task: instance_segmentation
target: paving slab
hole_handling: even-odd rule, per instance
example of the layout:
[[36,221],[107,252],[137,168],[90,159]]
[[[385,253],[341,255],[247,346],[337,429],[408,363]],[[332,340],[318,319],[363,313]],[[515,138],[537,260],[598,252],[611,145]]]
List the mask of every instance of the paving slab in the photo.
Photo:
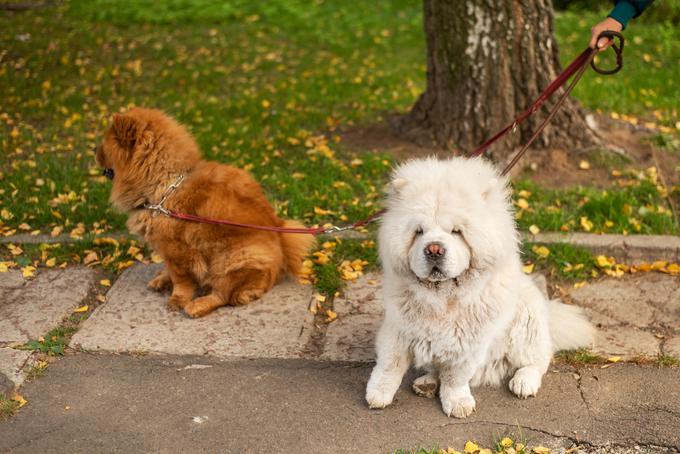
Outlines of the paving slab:
[[[445,417],[437,400],[418,397],[409,389],[412,374],[404,381],[393,405],[381,411],[369,410],[364,401],[365,385],[373,365],[301,360],[223,360],[201,357],[151,356],[72,354],[49,366],[41,378],[27,383],[21,391],[28,404],[7,422],[0,422],[0,453],[189,452],[255,453],[266,452],[329,453],[386,453],[419,447],[452,446],[461,451],[466,440],[474,440],[489,448],[497,435],[522,432],[532,446],[541,444],[554,448],[553,454],[561,454],[576,441],[589,453],[652,453],[675,452],[680,448],[678,400],[680,368],[657,368],[617,364],[606,370],[559,368],[548,371],[537,397],[524,400],[512,396],[506,387],[473,389],[478,409],[465,421]],[[596,448],[614,443],[625,448]],[[647,445],[665,446],[657,449]]]
[[591,352],[604,356],[619,356],[623,359],[631,359],[640,356],[656,357],[661,351],[661,347],[662,339],[651,333],[635,327],[620,325],[613,326],[603,326],[597,327],[595,343]]
[[358,361],[369,361],[374,359],[375,355],[374,348],[376,332],[382,320],[383,309],[381,293],[381,275],[377,273],[368,273],[356,281],[348,283],[346,290],[340,296],[335,298],[333,304],[334,311],[338,314],[338,318],[328,327],[325,338],[324,348],[321,358],[325,360]]
[[676,358],[680,358],[680,333],[677,333],[675,337],[673,337],[665,342],[664,347],[664,353],[670,355],[674,356]]
[[167,306],[168,295],[147,289],[147,282],[153,278],[160,266],[139,264],[124,272],[107,294],[105,303],[97,308],[72,339],[70,345],[88,350],[148,352],[155,353],[212,355],[217,356],[291,358],[302,357],[311,332],[313,317],[308,308],[312,295],[312,287],[302,286],[289,280],[278,284],[262,298],[246,306],[236,307],[225,306],[202,318],[192,319],[181,312],[169,310]]
[[[0,348],[0,375],[4,375],[6,377],[16,386],[20,386],[24,381],[25,377],[22,370],[31,355],[30,352],[11,348]],[[0,390],[1,393],[4,390]]]
[[620,323],[643,328],[647,328],[653,326],[680,329],[680,276],[672,276],[660,273],[642,273],[622,278],[607,278],[592,282],[585,286],[570,292],[572,299],[581,306],[590,308]]
[[623,444],[633,443],[638,444],[646,443],[672,447],[677,451],[680,447],[680,368],[639,367],[621,364],[614,367],[603,369],[585,369],[578,372],[581,376],[579,386],[584,400],[587,404],[588,411],[594,420],[589,440],[597,444],[609,441],[616,441]]
[[55,270],[39,269],[35,278],[26,281],[21,275],[21,271],[11,270],[5,273],[0,273],[0,343],[6,343],[24,342],[45,334],[51,329],[59,325],[63,318],[72,312],[87,296],[94,284],[95,271],[89,268],[81,267],[73,267],[63,270]]

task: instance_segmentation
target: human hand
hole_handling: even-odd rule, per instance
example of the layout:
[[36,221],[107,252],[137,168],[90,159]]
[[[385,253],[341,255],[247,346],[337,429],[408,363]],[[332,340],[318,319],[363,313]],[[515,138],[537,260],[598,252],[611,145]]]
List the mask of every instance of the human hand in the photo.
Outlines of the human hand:
[[621,23],[610,17],[608,17],[594,26],[591,30],[591,39],[588,46],[592,49],[596,48],[600,51],[604,51],[612,44],[613,40],[609,38],[602,38],[598,41],[598,36],[604,31],[610,30],[620,32],[623,28]]

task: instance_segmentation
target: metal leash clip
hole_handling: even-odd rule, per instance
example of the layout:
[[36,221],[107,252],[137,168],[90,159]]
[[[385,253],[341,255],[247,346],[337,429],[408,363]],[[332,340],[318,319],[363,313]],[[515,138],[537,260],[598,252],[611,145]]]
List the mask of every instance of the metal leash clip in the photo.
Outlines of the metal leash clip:
[[170,195],[180,186],[186,176],[182,173],[175,182],[168,186],[161,199],[157,204],[145,203],[143,207],[153,212],[152,216],[156,215],[160,212],[166,216],[170,216],[170,211],[163,206],[163,204]]
[[354,229],[356,227],[353,225],[349,225],[341,227],[341,226],[332,225],[332,226],[325,229],[324,229],[323,233],[337,233]]
[[152,211],[152,216],[156,215],[160,212],[166,216],[170,216],[170,211],[162,206],[161,204],[144,204],[144,208]]

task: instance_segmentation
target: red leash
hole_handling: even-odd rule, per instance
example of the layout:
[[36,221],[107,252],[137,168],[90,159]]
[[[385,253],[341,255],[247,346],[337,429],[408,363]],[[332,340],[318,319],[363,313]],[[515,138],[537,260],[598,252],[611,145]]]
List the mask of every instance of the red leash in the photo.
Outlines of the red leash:
[[[219,225],[253,229],[283,233],[300,234],[310,234],[315,235],[339,232],[354,229],[366,225],[374,220],[382,214],[384,210],[375,213],[365,220],[361,220],[349,225],[341,227],[337,226],[304,228],[294,228],[256,225],[216,219],[181,213],[177,213],[166,209],[166,215],[173,218],[190,221],[215,225]],[[156,209],[158,208],[148,207],[150,209]]]
[[[618,72],[622,67],[622,54],[624,43],[624,38],[620,33],[613,31],[604,31],[598,38],[606,37],[611,39],[615,37],[619,39],[619,45],[611,44],[617,55],[617,66],[611,70],[603,70],[595,66],[593,59],[599,50],[587,48],[560,73],[528,108],[515,118],[515,120],[471,152],[468,156],[474,157],[482,154],[495,142],[511,130],[515,130],[517,126],[539,109],[548,98],[562,86],[575,74],[576,75],[544,121],[504,169],[500,175],[506,175],[534,141],[556,113],[582,76],[590,64],[595,71],[602,74],[612,74]],[[163,203],[170,193],[180,185],[185,176],[180,176],[177,182],[170,186],[158,204],[147,204],[143,206],[155,212],[160,212],[167,216],[177,219],[202,223],[285,233],[318,235],[355,229],[367,225],[381,216],[385,212],[384,208],[365,219],[346,226],[317,227],[309,228],[292,228],[255,225],[174,212],[163,207]]]

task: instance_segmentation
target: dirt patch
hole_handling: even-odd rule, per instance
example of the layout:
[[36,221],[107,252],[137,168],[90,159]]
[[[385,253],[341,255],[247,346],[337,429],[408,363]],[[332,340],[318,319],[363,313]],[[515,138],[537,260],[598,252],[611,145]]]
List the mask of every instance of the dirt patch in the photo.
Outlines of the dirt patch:
[[[606,147],[582,150],[546,149],[542,150],[530,149],[513,171],[512,176],[523,175],[546,187],[561,188],[582,185],[602,187],[610,187],[616,179],[611,175],[611,170],[644,169],[655,166],[668,187],[680,184],[680,172],[676,171],[680,163],[680,150],[664,150],[652,143],[655,132],[599,115],[596,119],[599,128],[598,133],[602,138]],[[394,134],[389,121],[348,129],[341,132],[342,142],[350,151],[361,152],[385,152],[394,156],[397,161],[430,156],[448,157],[452,152],[428,144],[423,139],[416,142],[405,139]],[[581,161],[587,161],[590,168],[586,170],[580,168]]]

